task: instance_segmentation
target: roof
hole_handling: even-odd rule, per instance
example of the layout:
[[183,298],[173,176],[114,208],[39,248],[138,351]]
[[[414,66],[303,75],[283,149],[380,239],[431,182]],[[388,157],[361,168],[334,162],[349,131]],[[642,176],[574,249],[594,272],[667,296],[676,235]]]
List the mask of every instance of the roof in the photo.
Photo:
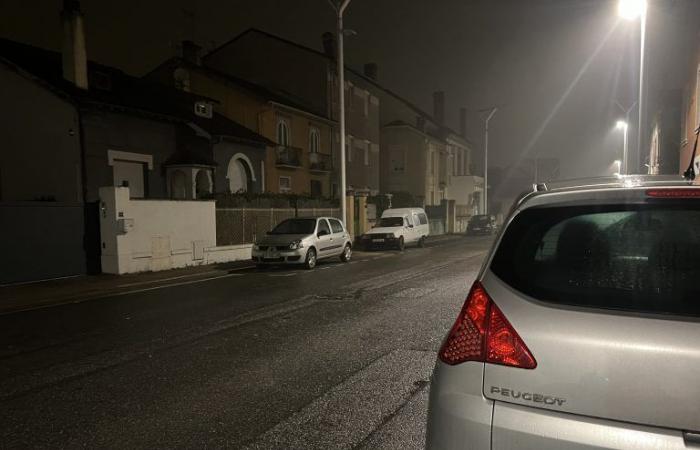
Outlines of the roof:
[[444,137],[438,135],[429,131],[420,129],[414,125],[401,120],[396,120],[386,124],[381,128],[392,127],[405,127],[409,128],[418,133],[429,136],[444,143],[446,142]]
[[197,65],[178,57],[174,57],[160,64],[150,72],[146,76],[166,66],[183,67],[193,71],[197,71],[206,75],[215,77],[222,81],[233,84],[243,89],[260,98],[308,113],[328,121],[334,122],[323,112],[316,110],[303,99],[296,97],[289,93],[263,86],[207,66]]
[[83,107],[88,106],[112,109],[131,114],[144,115],[162,120],[188,123],[193,122],[211,134],[234,137],[258,145],[272,145],[270,141],[236,122],[215,113],[212,119],[202,118],[194,114],[194,103],[198,101],[216,102],[206,97],[192,94],[167,86],[131,76],[118,69],[93,62],[88,62],[89,90],[82,90],[63,78],[61,53],[56,52],[5,39],[0,39],[0,57],[6,62],[18,68],[53,91],[74,101]]
[[554,198],[559,199],[590,201],[618,200],[622,195],[627,200],[644,195],[645,190],[651,188],[696,188],[700,186],[693,181],[687,180],[679,175],[662,176],[658,175],[624,175],[620,176],[574,179],[534,185],[532,191],[524,193],[514,204],[513,210],[526,202],[531,206],[550,203]]
[[[469,140],[450,128],[439,124],[434,117],[405,98],[380,84],[375,80],[366,76],[361,72],[345,65],[345,70],[382,91],[398,100],[419,115],[429,120],[439,127],[451,134],[450,138],[455,138],[463,141],[468,144],[472,143]],[[248,29],[221,45],[204,56],[204,59],[214,54],[249,34],[259,34],[315,55],[328,61],[336,61],[332,58],[323,52],[322,52],[260,29],[252,27]]]

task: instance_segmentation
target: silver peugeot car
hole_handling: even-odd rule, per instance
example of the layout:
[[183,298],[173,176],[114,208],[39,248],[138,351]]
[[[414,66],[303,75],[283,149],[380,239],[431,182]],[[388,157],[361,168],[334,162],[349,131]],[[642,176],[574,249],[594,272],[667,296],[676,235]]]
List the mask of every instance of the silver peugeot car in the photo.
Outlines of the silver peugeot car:
[[591,182],[584,185],[539,186],[516,203],[440,349],[430,391],[427,449],[637,449],[660,450],[700,448],[700,187],[684,180],[630,176]]
[[313,269],[316,265],[318,260],[333,257],[339,257],[341,261],[348,262],[352,255],[352,244],[350,236],[341,220],[330,217],[312,217],[308,218],[296,218],[284,220],[268,233],[259,241],[254,244],[252,251],[252,260],[259,268],[268,265],[293,264],[302,264],[308,269]]

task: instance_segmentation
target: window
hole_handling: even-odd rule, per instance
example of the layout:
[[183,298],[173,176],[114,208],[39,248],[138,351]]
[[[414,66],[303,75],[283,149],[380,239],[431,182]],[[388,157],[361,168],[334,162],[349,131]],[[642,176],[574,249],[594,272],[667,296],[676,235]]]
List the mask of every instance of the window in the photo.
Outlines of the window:
[[312,234],[316,225],[316,221],[313,219],[287,219],[277,225],[270,233],[273,234]]
[[425,225],[428,224],[428,220],[426,214],[422,213],[420,213],[419,216],[419,220],[421,225]]
[[416,213],[414,213],[412,217],[412,221],[413,225],[417,225],[416,226],[420,223],[420,219],[418,214]]
[[322,197],[323,193],[322,186],[322,182],[319,180],[311,180],[310,183],[310,192],[312,197]]
[[334,219],[329,219],[330,225],[332,229],[333,233],[343,233],[344,231],[342,224],[338,220]]
[[290,137],[289,136],[289,127],[288,123],[286,119],[279,118],[277,125],[277,143],[282,146],[289,146]]
[[673,201],[661,203],[573,207],[532,208],[519,214],[508,227],[494,258],[491,268],[496,275],[515,289],[542,301],[559,304],[640,312],[700,316],[700,284],[696,283],[700,275],[700,211],[695,201]]
[[398,146],[390,145],[389,149],[391,160],[391,171],[396,172],[402,173],[405,169],[405,153],[403,149],[396,147]]
[[370,150],[370,144],[368,143],[366,143],[364,150],[364,164],[365,166],[369,166],[370,164],[369,156]]
[[287,193],[291,191],[291,177],[287,176],[280,176],[279,179],[279,192],[282,193]]
[[364,117],[367,117],[369,112],[369,105],[370,97],[369,92],[365,91],[363,97],[363,113]]
[[327,235],[331,234],[330,228],[327,221],[324,219],[320,219],[318,220],[318,224],[317,233],[324,231],[325,231]]
[[320,133],[318,129],[312,127],[310,129],[309,144],[309,153],[319,153],[320,149]]
[[435,155],[433,151],[429,152],[429,161],[430,175],[435,175]]

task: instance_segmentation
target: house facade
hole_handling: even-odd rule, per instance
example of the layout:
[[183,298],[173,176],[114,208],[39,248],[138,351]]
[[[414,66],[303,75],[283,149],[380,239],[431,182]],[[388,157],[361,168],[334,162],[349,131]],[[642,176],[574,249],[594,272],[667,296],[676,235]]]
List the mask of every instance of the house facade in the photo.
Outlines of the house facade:
[[[189,61],[183,58],[173,58],[153,70],[146,78],[176,87],[185,91],[215,99],[214,111],[241,124],[272,142],[261,161],[240,161],[238,168],[243,178],[259,180],[262,190],[267,192],[330,197],[332,188],[331,181],[333,166],[331,158],[331,146],[333,135],[334,122],[322,113],[313,111],[309,106],[290,99],[279,93],[200,64],[198,59]],[[246,191],[245,182],[229,186],[229,192]],[[229,179],[234,179],[232,173]]]
[[[252,81],[275,91],[283,92],[304,105],[310,110],[338,122],[338,81],[335,57],[335,43],[332,35],[326,33],[323,37],[324,52],[320,52],[259,30],[250,29],[202,58],[202,65],[248,81]],[[352,71],[346,70],[345,96],[346,138],[346,168],[347,186],[351,191],[377,195],[379,191],[380,122],[379,117],[380,103],[372,85]],[[331,143],[335,169],[333,193],[338,194],[339,137],[337,126]]]

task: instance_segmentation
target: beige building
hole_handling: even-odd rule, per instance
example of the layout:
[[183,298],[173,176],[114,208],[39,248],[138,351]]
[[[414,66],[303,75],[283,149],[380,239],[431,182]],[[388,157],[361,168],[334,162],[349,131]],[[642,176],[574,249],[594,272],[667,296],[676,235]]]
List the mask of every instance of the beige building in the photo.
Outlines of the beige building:
[[274,142],[275,146],[268,147],[264,161],[258,166],[245,159],[236,161],[242,168],[231,175],[260,179],[265,192],[310,195],[316,197],[330,197],[332,193],[331,175],[333,170],[332,155],[333,130],[336,124],[321,111],[316,111],[313,106],[270,89],[202,65],[197,57],[183,51],[185,58],[174,58],[164,63],[146,77],[217,100],[213,110]]

